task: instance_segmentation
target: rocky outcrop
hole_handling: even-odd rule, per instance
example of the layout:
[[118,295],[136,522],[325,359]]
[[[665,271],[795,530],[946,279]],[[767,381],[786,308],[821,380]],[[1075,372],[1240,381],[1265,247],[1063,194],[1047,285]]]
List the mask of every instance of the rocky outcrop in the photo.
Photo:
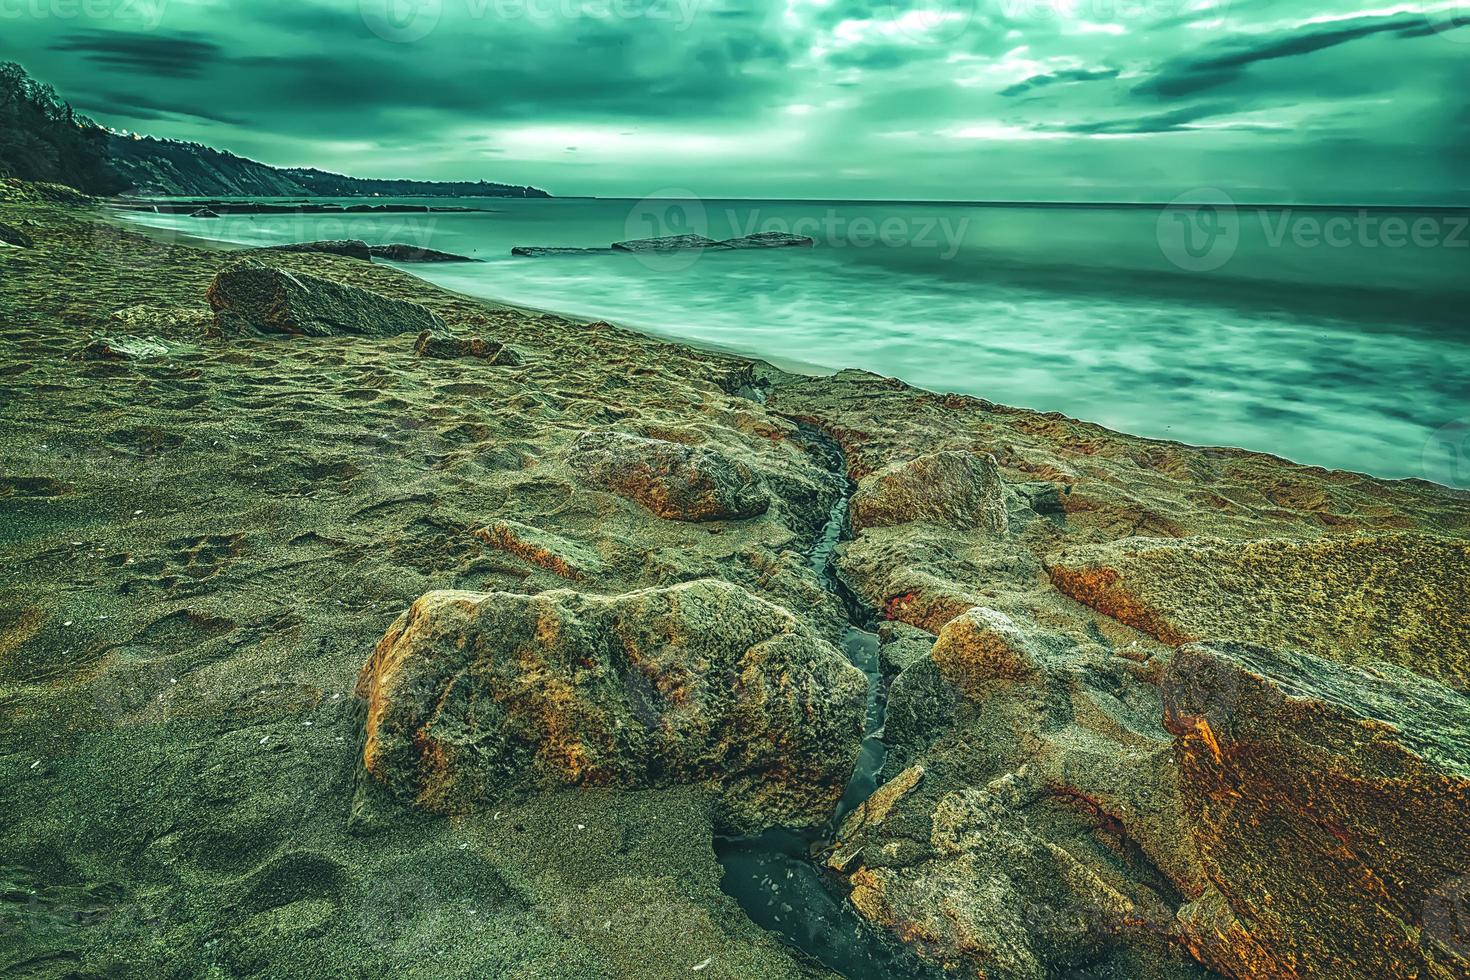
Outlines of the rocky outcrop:
[[458,262],[475,262],[479,260],[464,256],[435,250],[419,246],[399,243],[381,245],[371,245],[369,249],[371,257],[406,263],[422,262],[431,263]]
[[298,253],[315,253],[336,255],[370,262],[372,255],[370,248],[365,242],[358,240],[329,240],[286,244],[266,247],[263,251],[272,251]]
[[417,356],[443,359],[476,358],[486,361],[490,366],[521,366],[524,362],[518,351],[508,345],[478,337],[461,337],[434,330],[424,330],[416,340],[414,350]]
[[1470,544],[1418,534],[1301,539],[1275,538],[1247,541],[1201,538],[1175,540],[1133,539],[1111,545],[1068,550],[1047,560],[1049,575],[1060,591],[1116,619],[1171,644],[1210,639],[1226,639],[1271,646],[1288,645],[1340,663],[1364,665],[1377,661],[1391,662],[1464,691],[1470,684],[1470,587]]
[[0,246],[6,246],[22,248],[33,248],[33,242],[29,236],[18,229],[6,224],[0,224]]
[[850,503],[851,522],[854,530],[912,523],[932,523],[959,530],[1001,535],[1009,528],[1001,478],[994,459],[988,455],[951,451],[925,455],[895,464],[862,479]]
[[682,521],[738,520],[763,514],[771,504],[770,495],[754,469],[715,448],[630,435],[605,430],[593,430],[578,438],[568,454],[568,462],[585,482],[641,504],[659,517]]
[[761,232],[726,240],[719,243],[733,249],[752,249],[802,247],[813,247],[816,242],[810,237],[780,232]]
[[722,250],[732,248],[728,244],[695,234],[680,235],[616,242],[611,247],[614,251],[623,252],[640,253],[691,250]]
[[1470,976],[1470,948],[1464,928],[1470,849],[1463,821],[1470,810],[1470,709],[1463,695],[1395,666],[1349,667],[1314,656],[1236,644],[1197,644],[1181,648],[1164,678],[1165,724],[1177,736],[1184,805],[1210,889],[1180,914],[1186,939],[1200,959],[1233,977],[1322,977],[1446,978]]
[[610,248],[595,247],[591,248],[565,247],[517,246],[512,248],[511,255],[519,257],[585,256],[614,254],[614,250]]
[[740,831],[821,824],[839,798],[858,754],[866,692],[865,678],[835,648],[808,631],[791,614],[725,582],[704,580],[606,598],[559,590],[534,596],[436,591],[421,598],[389,629],[359,676],[358,693],[368,701],[363,763],[376,779],[427,808],[448,813],[471,809],[525,790],[570,786],[650,787],[697,783],[710,790],[721,824]]
[[227,335],[248,331],[303,336],[361,335],[388,336],[410,332],[445,333],[446,329],[437,315],[417,304],[387,297],[369,290],[302,273],[293,273],[247,261],[218,273],[206,292],[220,332]]

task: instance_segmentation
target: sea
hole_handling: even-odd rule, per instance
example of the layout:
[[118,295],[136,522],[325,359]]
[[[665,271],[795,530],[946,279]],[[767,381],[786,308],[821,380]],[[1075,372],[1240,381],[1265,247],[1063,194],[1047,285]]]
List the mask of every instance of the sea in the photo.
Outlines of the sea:
[[[685,194],[642,199],[342,199],[338,202],[472,207],[475,212],[189,216],[130,211],[127,218],[173,233],[253,245],[345,238],[413,244],[483,260],[464,264],[410,264],[403,268],[441,286],[503,303],[612,322],[682,342],[755,356],[789,369],[818,372],[857,367],[941,392],[961,392],[1012,406],[1057,412],[1134,434],[1200,445],[1241,447],[1324,467],[1470,488],[1470,209],[1249,206],[1209,192],[1164,205],[1111,205],[712,200]],[[687,233],[721,240],[772,230],[811,237],[811,248],[514,258],[513,246],[605,247],[617,241]]]

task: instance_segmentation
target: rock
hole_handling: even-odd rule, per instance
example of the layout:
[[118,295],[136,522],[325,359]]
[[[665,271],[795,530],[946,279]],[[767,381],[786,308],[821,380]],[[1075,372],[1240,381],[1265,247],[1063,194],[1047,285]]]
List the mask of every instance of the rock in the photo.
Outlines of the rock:
[[201,208],[188,215],[192,218],[201,219],[213,219],[221,217],[218,213],[208,208]]
[[475,536],[490,546],[514,555],[569,580],[581,580],[602,570],[603,562],[591,548],[546,531],[510,520],[498,520],[475,532]]
[[156,337],[145,337],[121,335],[112,337],[95,337],[77,353],[78,358],[84,360],[144,360],[168,355],[176,348]]
[[149,304],[136,304],[113,311],[108,317],[109,321],[130,334],[154,334],[208,338],[216,335],[213,315],[206,306],[157,306]]
[[528,257],[573,256],[607,255],[614,254],[614,250],[609,248],[549,247],[524,246],[512,247],[511,253],[513,256]]
[[432,592],[419,599],[388,631],[359,675],[357,691],[368,703],[363,761],[368,772],[400,795],[438,812],[463,812],[523,791],[568,786],[655,787],[697,783],[711,791],[718,821],[728,829],[749,833],[773,826],[811,827],[826,821],[853,769],[861,738],[867,684],[861,672],[787,612],[729,583],[709,579],[608,597],[553,590],[536,596],[502,593]]
[[614,251],[641,253],[686,250],[727,250],[733,246],[699,235],[687,234],[618,242],[613,243],[612,247]]
[[1470,810],[1470,707],[1461,693],[1388,664],[1358,669],[1311,655],[1232,643],[1191,644],[1178,651],[1163,680],[1166,727],[1174,733],[1190,825],[1211,889],[1180,914],[1189,947],[1208,964],[1230,976],[1470,977],[1470,954],[1463,918],[1470,887],[1470,838],[1463,823]]
[[479,260],[463,256],[407,244],[395,243],[384,245],[373,245],[369,247],[370,256],[398,262],[475,262]]
[[992,535],[1004,535],[1009,528],[1002,482],[993,456],[948,450],[897,463],[864,478],[852,498],[850,511],[853,530],[892,526],[913,522],[937,524],[964,531],[978,531]]
[[320,277],[270,268],[248,261],[218,273],[206,293],[216,316],[216,323],[222,334],[247,330],[294,335],[316,336],[349,335],[386,336],[409,332],[447,333],[442,320],[425,307]]
[[0,246],[6,246],[22,248],[32,248],[34,243],[30,237],[18,229],[8,225],[0,224]]
[[588,483],[641,504],[659,517],[683,521],[739,520],[763,514],[770,506],[770,495],[753,469],[716,449],[595,429],[579,436],[568,455],[569,465]]
[[913,664],[928,658],[936,637],[929,632],[895,621],[883,621],[878,627],[880,667],[885,677],[894,677]]
[[780,232],[762,232],[726,240],[719,243],[733,249],[752,249],[798,247],[814,247],[815,241],[809,237]]
[[372,256],[370,248],[365,242],[358,240],[332,240],[297,243],[266,247],[261,250],[297,253],[316,253],[337,255],[369,262]]
[[415,352],[418,356],[447,359],[470,357],[483,359],[493,366],[520,366],[525,362],[517,350],[503,343],[486,340],[480,337],[460,337],[426,329],[418,337],[415,343]]
[[1214,538],[1140,539],[1069,550],[1048,559],[1047,569],[1057,589],[1097,610],[1171,644],[1220,639],[1302,650],[1335,662],[1360,665],[1385,660],[1464,691],[1470,681],[1470,543],[1421,535],[1387,535],[1374,537],[1275,538],[1239,541]]

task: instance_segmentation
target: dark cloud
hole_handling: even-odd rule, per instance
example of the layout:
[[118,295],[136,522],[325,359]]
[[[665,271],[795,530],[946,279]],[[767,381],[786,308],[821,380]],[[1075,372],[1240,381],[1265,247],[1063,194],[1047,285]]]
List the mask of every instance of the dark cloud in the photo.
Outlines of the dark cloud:
[[1003,90],[998,94],[1009,97],[1018,96],[1034,89],[1052,85],[1062,82],[1080,82],[1115,79],[1121,73],[1116,69],[1105,69],[1095,70],[1078,69],[1060,71],[1049,74],[1036,75]]
[[50,46],[53,51],[81,53],[87,60],[114,70],[173,79],[193,78],[200,75],[205,67],[221,59],[222,47],[194,33],[160,34],[92,30],[67,35]]
[[1246,68],[1255,63],[1302,56],[1376,34],[1393,33],[1402,37],[1421,36],[1426,21],[1422,15],[1406,14],[1395,16],[1362,18],[1330,26],[1315,25],[1260,38],[1235,38],[1217,43],[1202,53],[1168,62],[1152,77],[1132,89],[1135,94],[1169,98],[1183,97],[1231,83],[1241,78]]

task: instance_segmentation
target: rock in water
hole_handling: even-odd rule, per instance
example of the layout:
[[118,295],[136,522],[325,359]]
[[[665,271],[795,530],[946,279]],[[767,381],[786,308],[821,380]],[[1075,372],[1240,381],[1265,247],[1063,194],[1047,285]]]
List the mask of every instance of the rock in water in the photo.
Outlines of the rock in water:
[[524,790],[576,785],[639,788],[701,783],[715,795],[719,820],[732,831],[752,832],[773,826],[817,826],[829,817],[854,767],[862,735],[867,680],[844,656],[785,611],[721,580],[698,581],[610,597],[555,590],[535,596],[503,593],[432,592],[420,599],[390,628],[359,675],[357,691],[368,703],[363,763],[371,774],[401,795],[437,812],[462,812]]
[[395,243],[384,245],[371,245],[369,250],[372,257],[401,262],[475,262],[479,260],[459,255],[407,244]]
[[1239,541],[1200,537],[1180,539],[1132,539],[1112,545],[1076,548],[1047,560],[1051,580],[1063,593],[1170,644],[1223,638],[1272,647],[1289,646],[1341,663],[1360,665],[1385,660],[1463,690],[1470,686],[1470,544],[1418,534],[1368,537],[1336,536],[1306,540],[1279,538]]
[[448,359],[470,357],[483,359],[493,366],[519,366],[525,363],[517,350],[499,342],[490,341],[480,337],[461,337],[439,332],[425,330],[419,335],[415,343],[415,353],[421,357]]
[[191,218],[202,219],[215,219],[221,217],[218,213],[211,209],[207,208],[201,208],[189,214]]
[[1200,959],[1233,977],[1470,977],[1470,937],[1464,920],[1470,888],[1470,708],[1462,694],[1393,666],[1356,669],[1312,656],[1236,644],[1196,644],[1180,649],[1164,678],[1165,726],[1176,735],[1184,801],[1211,889],[1180,913],[1186,940]]
[[611,246],[613,250],[624,252],[657,252],[695,249],[700,250],[725,250],[731,248],[730,245],[696,234],[686,234],[673,236],[617,242]]
[[965,531],[975,530],[997,535],[1007,533],[1008,521],[1002,481],[993,456],[948,450],[892,465],[863,479],[851,501],[851,519],[854,530],[912,523],[931,523]]
[[762,232],[726,240],[720,244],[735,249],[786,248],[791,247],[813,247],[815,243],[813,238],[781,232]]
[[615,253],[612,248],[600,247],[587,248],[573,247],[515,246],[511,250],[511,255],[519,257],[583,256],[598,255],[607,255]]
[[365,242],[358,240],[327,240],[265,247],[263,251],[274,251],[298,253],[312,253],[331,254],[366,261],[371,261],[371,249]]
[[218,330],[227,334],[250,330],[279,334],[315,336],[350,335],[388,336],[409,332],[448,332],[439,317],[419,304],[389,298],[378,293],[315,276],[284,271],[247,262],[218,273],[206,293],[215,314]]
[[0,224],[0,245],[22,248],[30,248],[34,246],[30,237],[20,230],[5,224]]
[[716,449],[595,429],[578,437],[569,454],[570,465],[589,483],[639,503],[660,517],[673,520],[694,521],[745,519],[766,512],[771,496],[752,468]]

